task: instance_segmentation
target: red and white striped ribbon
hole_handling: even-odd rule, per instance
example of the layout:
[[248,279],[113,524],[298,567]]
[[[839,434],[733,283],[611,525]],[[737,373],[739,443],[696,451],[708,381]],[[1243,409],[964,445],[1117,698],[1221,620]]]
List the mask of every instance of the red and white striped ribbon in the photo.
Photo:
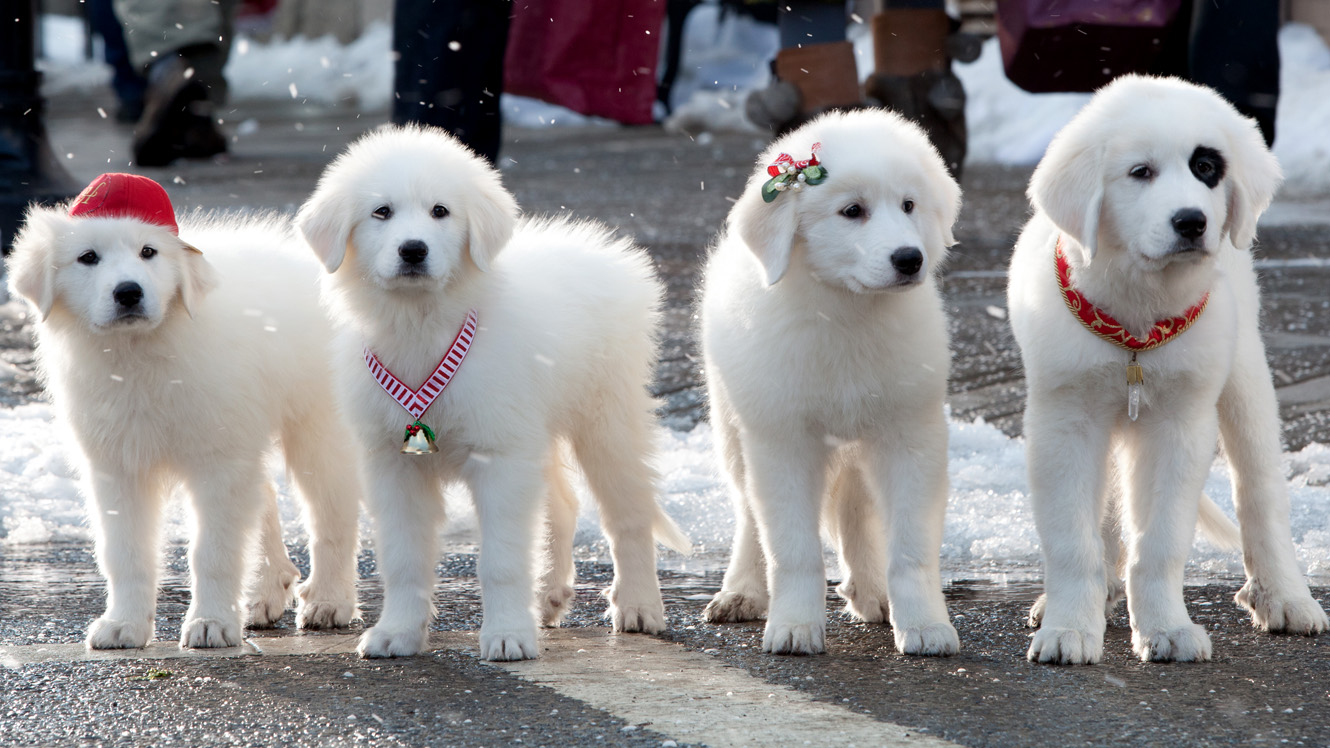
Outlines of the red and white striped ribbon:
[[477,330],[477,313],[473,308],[468,314],[454,341],[433,372],[418,389],[412,389],[390,372],[367,347],[365,351],[365,360],[371,374],[386,392],[415,418],[419,419],[448,384],[466,356]]

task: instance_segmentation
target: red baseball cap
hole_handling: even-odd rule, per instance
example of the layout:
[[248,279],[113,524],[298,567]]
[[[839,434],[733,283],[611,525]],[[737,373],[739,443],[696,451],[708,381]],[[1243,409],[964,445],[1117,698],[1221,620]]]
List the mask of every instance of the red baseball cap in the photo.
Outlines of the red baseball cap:
[[179,234],[172,204],[165,190],[154,180],[140,175],[121,173],[108,173],[95,178],[75,199],[69,209],[69,216],[110,217],[127,217],[166,228],[174,234]]

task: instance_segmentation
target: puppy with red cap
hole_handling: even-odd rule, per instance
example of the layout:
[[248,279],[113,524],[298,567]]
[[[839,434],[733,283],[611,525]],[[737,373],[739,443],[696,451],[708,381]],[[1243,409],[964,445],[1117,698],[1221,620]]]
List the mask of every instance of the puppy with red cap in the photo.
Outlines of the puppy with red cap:
[[[239,646],[245,626],[273,626],[298,596],[296,624],[303,628],[343,627],[357,614],[355,595],[359,478],[337,409],[330,407],[328,345],[332,334],[316,299],[320,268],[284,222],[272,217],[194,215],[178,221],[164,188],[148,178],[130,174],[104,174],[64,207],[30,207],[8,262],[11,289],[32,304],[39,368],[57,414],[77,445],[100,569],[106,577],[108,608],[88,629],[86,644],[93,649],[144,647],[153,638],[158,583],[161,516],[164,503],[181,487],[195,515],[189,549],[191,601],[180,632],[182,647]],[[274,488],[266,462],[275,441],[279,442],[309,519],[311,569],[304,584],[283,543]]]

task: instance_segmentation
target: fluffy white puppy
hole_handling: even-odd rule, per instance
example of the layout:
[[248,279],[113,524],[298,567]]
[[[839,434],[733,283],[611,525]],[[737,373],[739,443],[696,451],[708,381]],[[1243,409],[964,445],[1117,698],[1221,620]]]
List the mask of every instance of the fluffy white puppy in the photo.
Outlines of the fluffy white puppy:
[[[655,566],[654,530],[671,546],[686,551],[688,542],[656,506],[652,457],[653,402],[646,388],[652,374],[662,288],[645,253],[593,223],[517,220],[517,207],[495,170],[441,130],[385,127],[355,143],[325,171],[297,223],[328,271],[325,295],[340,327],[336,364],[341,396],[367,458],[368,503],[375,522],[377,563],[386,591],[380,621],[362,636],[358,651],[365,657],[414,655],[427,645],[445,483],[464,481],[474,500],[482,534],[478,567],[484,612],[479,651],[486,660],[511,660],[537,657],[533,561],[544,496],[548,490],[552,561],[540,584],[540,620],[556,626],[572,594],[571,548],[577,505],[562,468],[559,442],[569,445],[596,497],[615,566],[615,580],[607,595],[615,631],[659,632],[666,626]],[[402,455],[404,427],[414,419],[379,383],[366,365],[367,350],[408,388],[425,388],[472,309],[479,323],[472,344],[451,379],[419,420],[438,436],[437,454]]]
[[[948,617],[940,583],[939,557],[947,493],[947,426],[943,410],[950,362],[946,321],[933,275],[948,253],[961,192],[922,130],[886,110],[825,115],[770,145],[735,205],[705,271],[701,330],[712,421],[733,487],[737,521],[733,556],[721,590],[706,608],[707,621],[753,620],[768,612],[762,649],[773,653],[808,654],[825,651],[825,577],[818,514],[826,503],[826,525],[838,544],[844,580],[838,589],[853,616],[874,623],[890,617],[897,647],[902,653],[940,655],[958,652],[958,636]],[[817,144],[825,182],[789,188],[764,202],[769,167],[783,154],[806,160]]]
[[[1282,178],[1255,125],[1210,90],[1177,80],[1129,76],[1108,85],[1057,135],[1033,176],[1028,193],[1036,211],[1017,243],[1011,265],[1008,297],[1012,327],[1021,350],[1029,391],[1025,418],[1031,494],[1045,562],[1046,606],[1027,656],[1042,663],[1096,663],[1102,658],[1106,600],[1110,609],[1118,597],[1118,513],[1126,539],[1126,591],[1135,651],[1143,660],[1209,660],[1209,635],[1189,618],[1183,599],[1183,569],[1193,536],[1205,477],[1220,439],[1231,470],[1247,580],[1237,597],[1260,629],[1312,635],[1327,629],[1327,618],[1310,594],[1293,554],[1275,394],[1258,327],[1258,286],[1250,253],[1258,221]],[[1146,340],[1159,321],[1163,345],[1134,353],[1142,381],[1134,414],[1129,412],[1128,368],[1134,354],[1092,333]],[[1065,258],[1062,281],[1054,253],[1059,245]],[[1085,323],[1072,308],[1086,309]]]
[[[89,628],[86,643],[93,649],[143,647],[152,639],[158,586],[161,509],[174,486],[184,484],[195,518],[189,550],[191,598],[179,642],[186,647],[239,646],[244,622],[271,626],[287,606],[299,576],[282,543],[275,493],[264,462],[279,437],[291,475],[303,498],[309,522],[312,568],[309,580],[299,587],[298,625],[309,628],[345,626],[354,616],[359,483],[353,453],[343,443],[344,426],[333,408],[329,364],[330,329],[316,297],[319,270],[288,225],[272,219],[197,217],[181,221],[179,237],[167,228],[130,217],[70,217],[63,208],[31,208],[9,262],[12,289],[35,305],[38,365],[58,415],[81,447],[98,562],[108,584],[108,608]],[[245,603],[246,562],[259,535],[259,557],[247,564],[258,578]]]

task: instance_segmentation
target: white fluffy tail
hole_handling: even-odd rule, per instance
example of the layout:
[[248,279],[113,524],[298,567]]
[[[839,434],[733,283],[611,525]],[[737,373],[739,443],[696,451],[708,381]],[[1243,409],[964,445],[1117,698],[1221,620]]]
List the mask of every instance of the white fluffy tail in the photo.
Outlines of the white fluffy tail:
[[1220,508],[1207,496],[1203,494],[1200,500],[1198,516],[1198,524],[1203,534],[1215,545],[1224,550],[1234,550],[1241,548],[1241,538],[1238,526],[1222,512]]
[[691,541],[671,518],[662,510],[657,508],[656,518],[653,526],[653,530],[656,540],[667,547],[685,556],[690,556],[693,550]]

